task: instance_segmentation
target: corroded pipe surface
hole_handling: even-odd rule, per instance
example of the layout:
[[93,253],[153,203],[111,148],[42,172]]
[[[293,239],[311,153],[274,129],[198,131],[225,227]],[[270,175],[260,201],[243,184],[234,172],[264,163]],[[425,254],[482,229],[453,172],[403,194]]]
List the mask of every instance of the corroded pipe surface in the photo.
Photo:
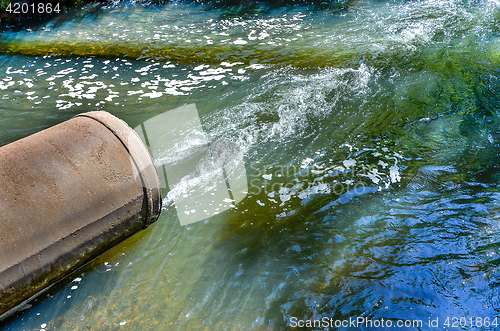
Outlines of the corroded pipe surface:
[[9,310],[130,236],[148,226],[158,218],[161,208],[161,193],[158,175],[148,151],[136,133],[124,122],[106,112],[88,112],[60,124],[0,148],[0,318],[6,316]]

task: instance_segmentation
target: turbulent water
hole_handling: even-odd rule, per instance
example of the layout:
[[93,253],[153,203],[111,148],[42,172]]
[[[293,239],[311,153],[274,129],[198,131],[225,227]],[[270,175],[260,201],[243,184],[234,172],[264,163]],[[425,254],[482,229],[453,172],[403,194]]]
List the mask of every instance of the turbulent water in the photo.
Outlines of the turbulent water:
[[[195,103],[208,142],[227,140],[239,145],[244,156],[249,187],[247,197],[233,208],[208,219],[182,227],[179,223],[172,198],[175,187],[165,190],[162,215],[153,226],[114,248],[69,277],[2,324],[2,330],[292,330],[296,321],[329,319],[333,322],[359,318],[391,322],[394,330],[398,321],[413,322],[407,330],[433,330],[429,322],[438,319],[439,329],[496,329],[500,317],[500,167],[500,3],[496,1],[360,1],[347,2],[328,8],[309,5],[258,6],[246,11],[183,2],[152,6],[129,1],[70,12],[31,30],[3,32],[0,43],[0,144],[6,144],[87,111],[106,110],[135,127],[155,116],[184,105]],[[371,330],[376,326],[364,325],[329,328]],[[326,327],[317,325],[307,329],[322,330]]]

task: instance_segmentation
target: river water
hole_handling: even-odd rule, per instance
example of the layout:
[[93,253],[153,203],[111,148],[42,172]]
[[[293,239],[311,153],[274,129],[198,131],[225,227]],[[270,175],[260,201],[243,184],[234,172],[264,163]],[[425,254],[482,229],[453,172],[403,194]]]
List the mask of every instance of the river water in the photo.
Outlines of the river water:
[[[255,6],[240,10],[186,3],[170,3],[158,6],[124,2],[72,11],[29,30],[3,32],[0,43],[0,142],[1,146],[90,110],[105,110],[123,119],[132,127],[174,108],[195,103],[207,141],[229,140],[242,148],[249,186],[248,194],[237,206],[201,222],[180,226],[170,192],[165,188],[162,214],[156,223],[74,273],[4,323],[1,330],[293,330],[294,321],[327,319],[333,322],[359,318],[391,322],[392,328],[364,324],[341,328],[354,330],[395,329],[397,321],[407,321],[407,330],[458,329],[494,330],[500,321],[500,280],[500,128],[500,3],[496,1],[379,1],[359,0],[327,6]],[[307,329],[329,329],[319,325]]]

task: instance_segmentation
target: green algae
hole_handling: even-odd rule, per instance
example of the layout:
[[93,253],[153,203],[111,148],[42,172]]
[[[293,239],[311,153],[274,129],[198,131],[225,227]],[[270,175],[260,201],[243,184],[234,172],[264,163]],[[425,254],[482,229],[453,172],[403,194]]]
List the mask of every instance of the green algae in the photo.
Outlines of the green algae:
[[83,42],[77,41],[73,42],[55,41],[19,41],[9,42],[4,40],[0,45],[0,53],[14,55],[37,56],[88,57],[114,58],[118,57],[139,60],[149,59],[159,61],[171,61],[181,64],[195,64],[200,63],[217,65],[224,61],[241,62],[246,65],[257,64],[264,64],[285,66],[289,65],[300,68],[309,68],[333,66],[340,66],[354,57],[353,55],[345,52],[331,53],[320,53],[316,50],[295,50],[291,48],[268,48],[244,46],[194,46],[186,44],[176,45],[151,44],[146,47],[140,44],[134,45],[130,43],[109,41],[103,42]]

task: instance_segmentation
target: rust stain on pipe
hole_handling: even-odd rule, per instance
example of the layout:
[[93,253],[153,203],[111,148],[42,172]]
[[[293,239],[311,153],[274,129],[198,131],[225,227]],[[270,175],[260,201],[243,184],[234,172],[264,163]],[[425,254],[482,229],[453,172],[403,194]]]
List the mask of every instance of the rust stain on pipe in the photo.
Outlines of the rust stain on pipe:
[[81,114],[65,122],[0,148],[0,317],[7,315],[9,310],[130,236],[148,226],[158,218],[161,208],[161,193],[158,175],[149,152],[135,132],[124,122],[108,113],[99,111]]

